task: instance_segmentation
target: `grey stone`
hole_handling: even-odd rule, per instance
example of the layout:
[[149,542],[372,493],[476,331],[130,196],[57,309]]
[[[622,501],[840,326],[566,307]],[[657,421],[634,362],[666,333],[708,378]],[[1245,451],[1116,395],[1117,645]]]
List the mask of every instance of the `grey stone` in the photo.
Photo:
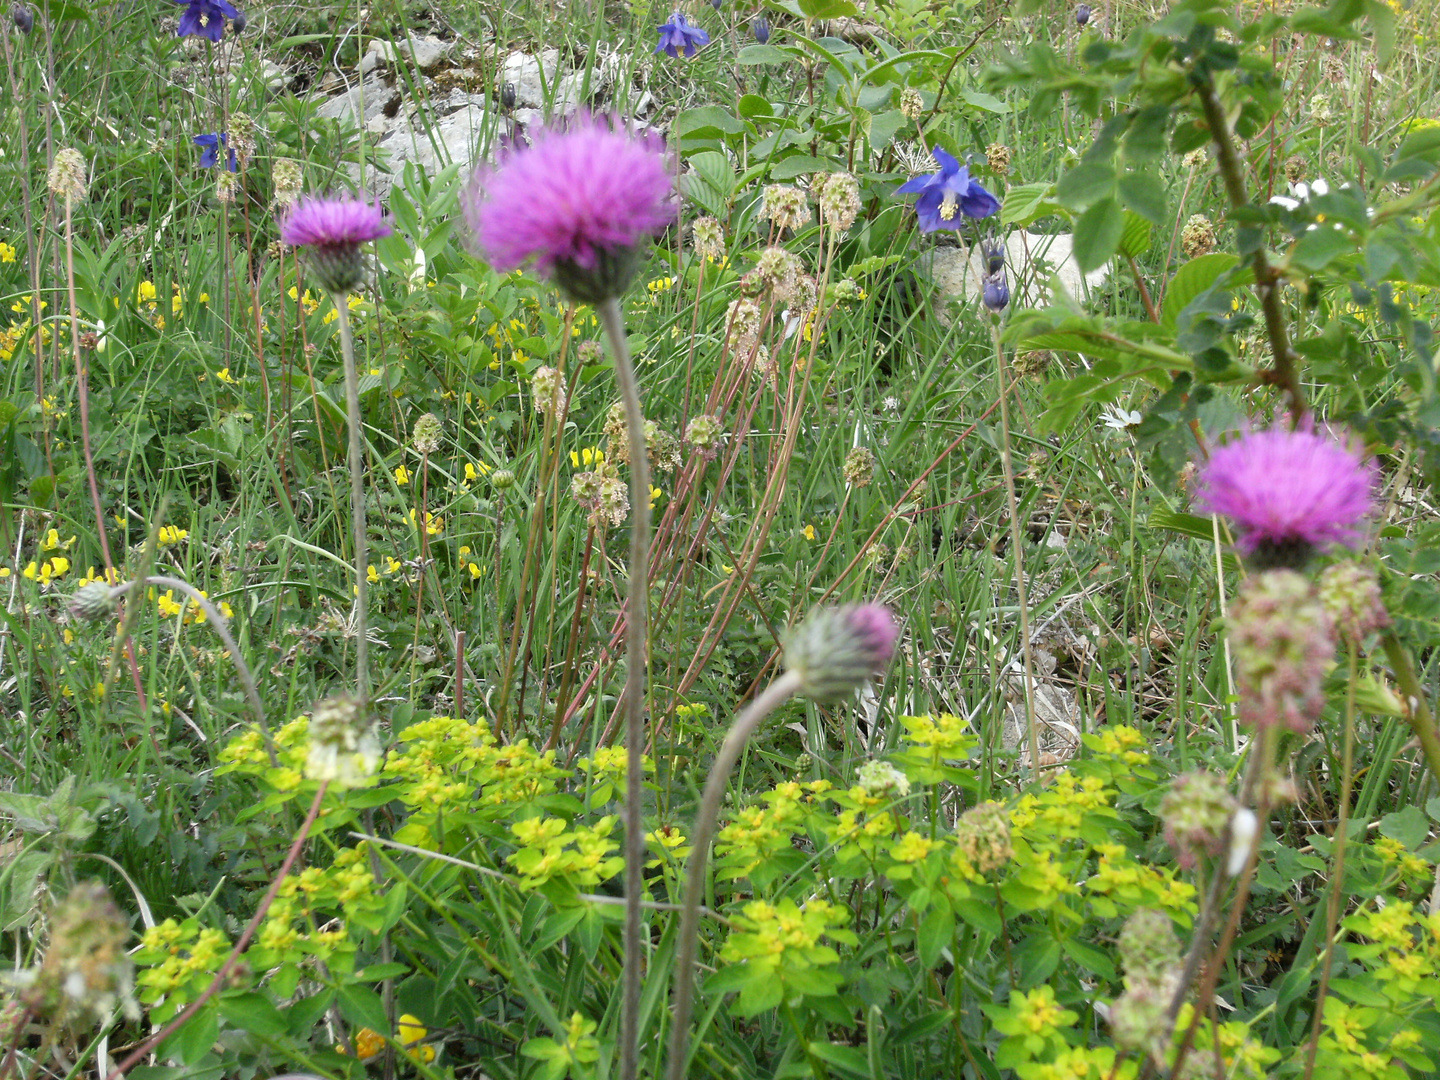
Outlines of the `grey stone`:
[[492,123],[483,105],[471,104],[433,121],[427,134],[422,117],[416,116],[412,122],[392,124],[388,132],[376,140],[376,148],[386,153],[391,174],[375,174],[373,184],[376,196],[383,199],[407,163],[412,163],[432,174],[452,163],[477,164],[477,147],[488,132]]
[[[401,94],[397,88],[386,85],[379,77],[368,79],[359,86],[331,98],[319,107],[316,113],[319,117],[338,120],[347,116],[357,123],[364,125],[393,111]],[[361,107],[363,99],[363,114]]]
[[378,68],[388,68],[394,66],[397,56],[406,56],[420,71],[429,73],[439,69],[449,58],[455,46],[451,43],[429,35],[420,37],[403,39],[394,43],[377,40],[372,40],[360,65],[362,73]]
[[[1108,276],[1108,266],[1082,275],[1073,258],[1071,234],[1042,235],[1016,229],[1006,237],[1006,267],[1013,303],[1026,306],[1047,306],[1050,301],[1052,283],[1056,283],[1072,296],[1083,299],[1104,283]],[[979,296],[983,257],[978,244],[971,248],[946,246],[936,248],[921,261],[942,299],[972,300]]]

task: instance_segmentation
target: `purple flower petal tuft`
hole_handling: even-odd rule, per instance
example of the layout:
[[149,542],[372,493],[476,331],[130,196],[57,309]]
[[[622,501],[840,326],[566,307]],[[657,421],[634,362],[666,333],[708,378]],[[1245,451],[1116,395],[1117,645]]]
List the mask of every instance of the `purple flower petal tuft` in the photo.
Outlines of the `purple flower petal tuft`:
[[327,247],[357,245],[390,235],[392,229],[384,222],[380,206],[356,199],[336,198],[307,198],[301,200],[286,217],[281,227],[281,240],[292,246],[306,246]]
[[537,271],[547,277],[558,269],[602,272],[612,262],[623,263],[638,244],[661,231],[676,216],[671,201],[674,184],[658,139],[636,137],[597,118],[582,115],[566,129],[539,132],[530,148],[511,151],[496,167],[478,172],[461,206],[480,251],[497,270],[510,270],[533,258]]
[[1248,554],[1260,546],[1277,547],[1299,546],[1314,549],[1353,544],[1362,538],[1361,522],[1372,512],[1377,471],[1373,462],[1364,462],[1357,451],[1329,432],[1306,425],[1293,431],[1283,425],[1247,433],[1214,450],[1203,468],[1195,498],[1196,509],[1232,518],[1238,533],[1237,547]]

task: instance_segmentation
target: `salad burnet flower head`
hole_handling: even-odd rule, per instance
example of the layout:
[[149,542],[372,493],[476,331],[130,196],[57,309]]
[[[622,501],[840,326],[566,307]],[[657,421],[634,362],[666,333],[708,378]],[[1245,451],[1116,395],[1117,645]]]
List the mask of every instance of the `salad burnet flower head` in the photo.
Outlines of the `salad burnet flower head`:
[[610,122],[586,114],[563,129],[542,130],[529,148],[514,149],[495,167],[480,170],[462,200],[462,209],[478,249],[497,270],[511,270],[532,259],[539,275],[549,277],[573,301],[594,304],[620,296],[636,273],[642,245],[674,219],[673,184],[659,139],[636,136]]

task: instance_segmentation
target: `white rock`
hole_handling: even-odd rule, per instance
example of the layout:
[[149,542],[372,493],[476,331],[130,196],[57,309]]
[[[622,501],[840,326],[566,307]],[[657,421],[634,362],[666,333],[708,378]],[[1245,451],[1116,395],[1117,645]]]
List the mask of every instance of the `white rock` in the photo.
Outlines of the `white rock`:
[[394,43],[378,40],[372,40],[359,66],[363,74],[378,67],[387,68],[395,64],[397,56],[406,56],[422,72],[431,72],[439,68],[449,57],[453,49],[453,43],[442,41],[436,37],[428,35],[411,39],[404,39]]
[[[1053,279],[1070,294],[1082,299],[1105,282],[1108,276],[1108,265],[1083,276],[1073,258],[1071,234],[1042,235],[1016,230],[1006,237],[1006,265],[1013,303],[1024,306],[1047,306],[1050,300],[1050,287]],[[984,257],[977,245],[971,248],[936,247],[926,262],[928,272],[942,298],[968,301],[978,298]]]
[[539,59],[523,52],[513,52],[507,56],[502,66],[499,81],[500,87],[509,82],[514,85],[517,107],[543,108],[546,102],[546,87],[553,87],[559,67],[559,52],[556,48],[542,51]]

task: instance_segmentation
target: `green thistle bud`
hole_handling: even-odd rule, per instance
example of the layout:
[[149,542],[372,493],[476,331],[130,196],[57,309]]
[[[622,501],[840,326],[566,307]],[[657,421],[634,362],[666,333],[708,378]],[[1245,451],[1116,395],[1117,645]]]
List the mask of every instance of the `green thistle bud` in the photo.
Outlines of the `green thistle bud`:
[[836,608],[819,608],[788,634],[785,643],[785,660],[788,670],[799,677],[801,694],[818,701],[841,699],[851,693],[889,662],[899,632],[890,611],[877,603]]
[[516,478],[514,472],[508,469],[497,469],[490,475],[491,482],[494,488],[501,491],[507,490],[515,486]]
[[92,581],[76,590],[69,599],[68,608],[70,615],[77,620],[87,622],[96,621],[114,614],[117,602],[116,590],[104,581]]

